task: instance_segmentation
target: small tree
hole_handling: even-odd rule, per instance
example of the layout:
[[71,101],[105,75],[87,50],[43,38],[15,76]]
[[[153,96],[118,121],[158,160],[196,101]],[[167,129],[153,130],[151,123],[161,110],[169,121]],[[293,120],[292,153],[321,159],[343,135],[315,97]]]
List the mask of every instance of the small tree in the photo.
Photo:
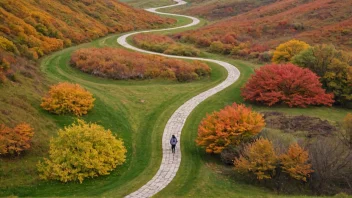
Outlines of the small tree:
[[313,47],[307,49],[301,52],[292,59],[292,62],[295,64],[309,69],[318,75],[323,86],[328,92],[334,93],[336,102],[339,104],[344,105],[352,104],[352,68],[350,65],[352,61],[352,57],[347,53],[341,50],[337,50],[333,45],[317,45]]
[[275,174],[275,170],[277,166],[278,162],[278,158],[274,150],[272,142],[264,138],[260,138],[246,147],[242,155],[234,161],[235,170],[241,173],[251,173],[255,175],[258,180],[271,179]]
[[13,128],[10,128],[4,125],[5,124],[0,124],[0,155],[13,154],[19,154],[23,151],[29,149],[30,147],[31,140],[34,134],[33,129],[29,124],[23,123],[22,123]]
[[43,96],[41,106],[46,110],[56,114],[63,114],[72,113],[75,115],[80,116],[86,114],[93,108],[95,99],[93,97],[91,93],[87,91],[77,84],[72,84],[64,82],[65,83],[60,83],[51,87],[48,94],[44,98]]
[[285,43],[280,44],[276,49],[274,52],[272,62],[277,63],[281,63],[290,62],[293,57],[298,54],[302,51],[310,47],[308,44],[302,41],[297,40],[293,39]]
[[306,182],[308,177],[310,176],[310,173],[315,172],[311,169],[312,165],[308,163],[309,157],[308,152],[306,151],[302,148],[296,143],[293,144],[291,144],[289,148],[287,153],[280,156],[281,167],[283,172],[287,173],[293,178],[297,180],[301,180]]
[[274,64],[264,66],[255,71],[255,74],[251,76],[251,77],[243,88],[241,94],[245,100],[262,103],[269,106],[280,103],[288,104],[291,107],[295,106],[304,107],[308,105],[322,105],[331,106],[334,101],[332,94],[326,94],[316,74],[307,69],[303,69],[292,64],[286,64],[278,65]]
[[44,162],[38,162],[38,170],[40,173],[40,178],[46,180],[58,180],[63,182],[74,181],[78,180],[81,184],[85,178],[92,177],[96,177],[100,175],[108,175],[114,169],[125,162],[126,149],[122,140],[115,137],[110,130],[105,130],[103,127],[96,124],[86,123],[84,121],[78,120],[78,124],[73,124],[58,132],[58,137],[52,139],[50,142],[49,158],[44,158]]
[[243,141],[247,140],[260,132],[265,125],[264,119],[261,114],[255,112],[248,108],[243,105],[239,105],[235,103],[231,106],[227,106],[223,109],[218,112],[215,112],[203,119],[198,129],[198,136],[196,140],[197,145],[205,148],[207,153],[221,153],[222,150],[230,146],[237,146]]

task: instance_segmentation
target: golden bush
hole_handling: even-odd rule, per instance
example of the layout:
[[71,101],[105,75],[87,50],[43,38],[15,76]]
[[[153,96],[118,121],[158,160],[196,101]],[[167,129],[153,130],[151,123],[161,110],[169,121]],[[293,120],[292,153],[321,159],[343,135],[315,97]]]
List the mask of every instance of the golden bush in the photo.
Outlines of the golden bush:
[[47,95],[44,97],[42,99],[41,107],[50,112],[57,114],[64,114],[71,113],[75,115],[79,116],[87,114],[89,110],[93,109],[95,99],[93,97],[91,93],[87,91],[78,84],[72,84],[64,82],[65,83],[60,83],[51,87]]
[[101,126],[99,125],[78,120],[78,122],[58,131],[58,137],[51,139],[50,144],[49,157],[38,163],[37,167],[40,174],[40,178],[46,180],[58,180],[62,182],[77,181],[82,183],[85,178],[91,178],[103,175],[107,175],[119,165],[121,165],[125,162],[127,150],[122,139],[117,139],[110,130],[106,130]]

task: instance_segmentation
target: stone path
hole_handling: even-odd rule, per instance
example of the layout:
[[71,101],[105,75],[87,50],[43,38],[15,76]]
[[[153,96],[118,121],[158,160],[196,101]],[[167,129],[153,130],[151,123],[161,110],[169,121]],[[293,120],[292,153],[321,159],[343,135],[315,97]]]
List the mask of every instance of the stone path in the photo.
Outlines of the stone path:
[[[163,133],[162,142],[163,155],[160,167],[156,175],[146,184],[136,191],[125,197],[128,198],[138,198],[151,197],[159,192],[169,184],[175,176],[180,166],[181,160],[180,142],[182,130],[187,118],[190,114],[197,106],[199,104],[211,96],[223,90],[236,82],[240,75],[239,70],[234,66],[226,62],[216,60],[192,57],[187,57],[168,55],[152,52],[137,48],[128,44],[126,39],[130,36],[141,33],[153,32],[177,29],[189,27],[196,25],[200,22],[197,18],[188,16],[164,13],[156,11],[157,9],[166,8],[183,5],[188,3],[182,0],[174,0],[177,4],[155,8],[147,9],[148,11],[159,14],[175,16],[180,16],[188,18],[192,20],[192,23],[179,27],[155,30],[151,30],[135,32],[124,35],[118,38],[116,42],[125,47],[139,52],[159,55],[167,57],[182,59],[198,60],[216,63],[224,67],[228,73],[228,77],[220,84],[192,98],[177,109],[168,121]],[[179,142],[176,148],[176,154],[172,154],[171,147],[169,142],[172,135],[174,135],[178,138]]]

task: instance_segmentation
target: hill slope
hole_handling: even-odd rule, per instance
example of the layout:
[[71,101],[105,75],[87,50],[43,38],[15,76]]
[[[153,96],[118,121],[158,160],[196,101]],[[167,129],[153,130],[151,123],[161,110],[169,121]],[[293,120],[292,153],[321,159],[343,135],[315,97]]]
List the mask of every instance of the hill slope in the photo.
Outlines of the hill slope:
[[[147,29],[164,26],[175,22],[174,20],[163,18],[145,11],[132,8],[124,4],[114,0],[0,0],[0,123],[12,127],[22,122],[28,122],[35,130],[35,134],[30,151],[20,156],[0,157],[0,186],[4,188],[31,184],[37,181],[36,163],[43,156],[47,155],[49,138],[55,134],[59,124],[63,126],[56,118],[41,110],[40,105],[41,97],[46,93],[48,86],[54,82],[48,79],[40,70],[36,59],[53,52],[75,44],[87,42],[110,33],[118,33],[138,29]],[[65,118],[68,124],[73,118]]]
[[69,46],[73,43],[75,44],[89,41],[96,38],[112,33],[129,31],[135,29],[150,28],[167,23],[172,23],[172,20],[165,19],[144,11],[135,9],[113,0],[85,0],[79,1],[57,0],[18,0],[14,1],[10,0],[0,0],[0,21],[3,21],[0,26],[0,48],[31,58],[35,59],[43,55],[63,48]]
[[252,44],[259,44],[270,47],[274,47],[284,41],[294,38],[303,40],[311,44],[316,43],[332,43],[346,50],[351,49],[352,45],[351,36],[352,38],[352,13],[350,9],[352,5],[352,1],[320,0],[282,0],[253,9],[249,11],[213,24],[192,32],[185,33],[183,36],[187,36],[192,40],[196,42],[206,39],[211,42],[221,40],[226,44],[226,39],[230,33],[239,42],[248,42]]

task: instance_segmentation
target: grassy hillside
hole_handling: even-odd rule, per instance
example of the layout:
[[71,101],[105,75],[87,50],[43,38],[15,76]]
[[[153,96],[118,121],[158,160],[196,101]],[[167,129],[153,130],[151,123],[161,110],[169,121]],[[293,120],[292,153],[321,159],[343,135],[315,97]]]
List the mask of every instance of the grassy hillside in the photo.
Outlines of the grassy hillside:
[[135,9],[117,1],[109,0],[98,0],[94,1],[90,0],[76,1],[54,0],[56,1],[46,0],[39,1],[31,0],[20,0],[16,1],[4,0],[0,0],[0,20],[4,22],[0,26],[0,43],[4,44],[7,40],[11,42],[6,45],[0,45],[4,50],[11,51],[27,57],[35,59],[51,52],[70,46],[70,45],[89,41],[108,34],[109,33],[123,32],[138,29],[151,28],[173,22],[172,20],[162,18],[156,15],[140,10]]
[[[239,13],[229,7],[229,15],[238,13],[236,16],[223,20],[200,29],[183,34],[185,36],[189,36],[193,41],[198,42],[206,40],[211,42],[220,40],[226,43],[226,37],[230,34],[235,35],[236,42],[252,45],[259,44],[265,47],[271,48],[276,46],[280,43],[288,40],[292,38],[303,40],[311,44],[316,43],[332,43],[346,50],[352,49],[352,42],[350,39],[352,36],[352,13],[349,11],[352,5],[352,1],[316,0],[303,1],[299,0],[283,0],[252,9],[247,12]],[[242,1],[243,3],[252,1]],[[222,5],[220,3],[215,5]]]
[[110,33],[118,33],[138,29],[147,29],[161,27],[173,24],[175,20],[163,18],[112,0],[77,1],[55,0],[20,0],[16,1],[0,0],[0,119],[0,123],[12,127],[22,122],[27,122],[34,128],[35,134],[33,138],[31,150],[19,156],[0,157],[0,185],[3,189],[37,183],[38,179],[35,165],[39,159],[47,154],[49,140],[56,132],[58,128],[70,123],[74,118],[69,116],[61,118],[49,114],[40,109],[41,97],[46,93],[49,85],[58,82],[49,79],[40,69],[37,59],[60,49],[102,37]]

